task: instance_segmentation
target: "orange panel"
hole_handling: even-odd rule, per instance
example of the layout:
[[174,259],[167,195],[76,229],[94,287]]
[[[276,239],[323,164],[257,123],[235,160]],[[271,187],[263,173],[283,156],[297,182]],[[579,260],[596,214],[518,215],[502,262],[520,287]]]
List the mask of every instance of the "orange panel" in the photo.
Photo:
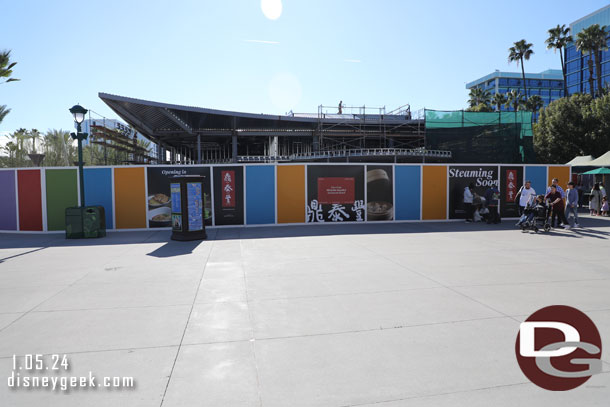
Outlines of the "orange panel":
[[570,166],[548,166],[548,184],[546,185],[551,185],[553,178],[558,178],[559,182],[557,184],[565,190],[567,188],[567,184],[570,180]]
[[305,207],[306,203],[305,196],[305,165],[288,165],[286,166],[277,166],[277,215],[278,223],[305,223]]
[[447,218],[447,166],[442,166],[423,165],[423,171],[422,194],[422,220],[442,220]]
[[140,167],[134,168],[114,168],[115,205],[116,229],[146,228],[146,202],[145,181],[144,168]]

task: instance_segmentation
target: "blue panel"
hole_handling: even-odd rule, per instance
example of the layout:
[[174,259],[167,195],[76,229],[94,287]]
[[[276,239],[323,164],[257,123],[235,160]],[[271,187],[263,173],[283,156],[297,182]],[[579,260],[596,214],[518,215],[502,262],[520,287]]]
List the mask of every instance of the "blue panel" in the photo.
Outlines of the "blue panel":
[[114,229],[113,220],[113,210],[114,206],[112,200],[112,185],[111,168],[86,168],[84,171],[85,195],[85,204],[88,206],[100,205],[104,207],[106,220],[106,229]]
[[537,194],[545,194],[547,186],[547,166],[525,166],[525,180],[530,180],[533,188]]
[[396,220],[420,220],[421,194],[421,166],[401,166],[397,165],[394,167],[395,175],[395,208]]
[[275,223],[275,166],[246,166],[246,220],[247,224],[271,224]]

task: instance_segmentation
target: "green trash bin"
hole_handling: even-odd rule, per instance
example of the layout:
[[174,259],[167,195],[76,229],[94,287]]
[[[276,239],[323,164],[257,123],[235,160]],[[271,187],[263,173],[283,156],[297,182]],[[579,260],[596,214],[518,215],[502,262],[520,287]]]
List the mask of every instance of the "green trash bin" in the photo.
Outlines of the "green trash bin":
[[77,207],[66,208],[66,239],[91,238],[97,238],[106,236],[105,211],[103,206],[88,206],[83,208]]

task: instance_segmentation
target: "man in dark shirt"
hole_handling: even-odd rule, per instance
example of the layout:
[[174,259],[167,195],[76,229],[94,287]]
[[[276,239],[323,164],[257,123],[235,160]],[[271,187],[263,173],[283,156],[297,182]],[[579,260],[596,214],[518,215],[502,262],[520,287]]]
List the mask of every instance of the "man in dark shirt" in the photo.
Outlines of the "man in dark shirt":
[[559,223],[563,223],[568,230],[570,228],[569,224],[565,218],[564,209],[564,203],[562,198],[562,194],[558,191],[556,185],[551,185],[550,190],[545,197],[545,200],[549,202],[552,209],[552,217],[551,224],[553,228],[557,227],[556,219],[558,219]]
[[500,216],[498,210],[498,205],[499,201],[500,193],[498,189],[494,184],[487,189],[485,193],[485,197],[489,211],[489,216],[487,222],[488,224],[492,223],[496,224],[501,222]]

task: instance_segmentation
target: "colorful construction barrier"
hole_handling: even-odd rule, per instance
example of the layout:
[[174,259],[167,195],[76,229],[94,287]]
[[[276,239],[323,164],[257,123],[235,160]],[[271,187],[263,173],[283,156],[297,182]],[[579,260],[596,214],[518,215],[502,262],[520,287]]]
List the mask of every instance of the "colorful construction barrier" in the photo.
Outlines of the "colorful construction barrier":
[[[440,164],[406,164],[300,163],[290,164],[148,166],[89,167],[84,169],[86,205],[104,205],[107,229],[136,229],[169,228],[171,209],[170,179],[174,176],[199,175],[204,178],[205,221],[208,226],[296,224],[305,223],[427,221],[465,218],[461,194],[468,183],[475,183],[475,192],[482,195],[490,185],[497,185],[501,193],[500,211],[503,217],[514,217],[518,213],[513,197],[526,179],[531,180],[533,188],[541,194],[555,177],[563,187],[571,178],[571,167],[546,165]],[[77,168],[64,168],[42,168],[0,169],[0,230],[37,232],[60,231],[65,229],[65,208],[80,204]]]

